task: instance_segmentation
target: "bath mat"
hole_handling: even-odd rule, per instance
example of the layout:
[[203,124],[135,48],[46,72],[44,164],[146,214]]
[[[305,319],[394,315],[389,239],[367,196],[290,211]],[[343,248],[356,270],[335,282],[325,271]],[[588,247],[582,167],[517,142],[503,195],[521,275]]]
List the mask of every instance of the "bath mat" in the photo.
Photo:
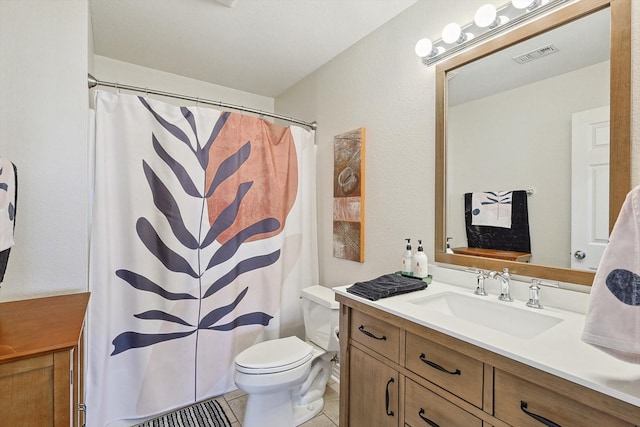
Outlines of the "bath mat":
[[218,401],[211,399],[164,415],[137,425],[136,427],[229,427],[232,425]]

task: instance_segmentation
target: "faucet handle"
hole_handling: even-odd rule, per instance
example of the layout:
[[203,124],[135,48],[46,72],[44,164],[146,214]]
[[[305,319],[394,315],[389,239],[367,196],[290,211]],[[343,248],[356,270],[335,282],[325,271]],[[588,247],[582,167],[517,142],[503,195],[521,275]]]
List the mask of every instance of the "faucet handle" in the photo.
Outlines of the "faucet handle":
[[540,309],[544,307],[540,303],[540,286],[539,288],[540,280],[538,279],[532,279],[529,288],[529,298],[526,304],[529,307]]

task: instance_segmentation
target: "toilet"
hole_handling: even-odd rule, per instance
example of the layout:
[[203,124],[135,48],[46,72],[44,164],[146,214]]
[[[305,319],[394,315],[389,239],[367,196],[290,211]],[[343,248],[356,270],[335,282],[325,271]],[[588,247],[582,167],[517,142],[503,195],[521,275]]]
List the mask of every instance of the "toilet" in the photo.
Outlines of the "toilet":
[[306,335],[306,342],[295,336],[260,342],[243,351],[236,357],[234,379],[239,389],[247,393],[248,399],[243,423],[244,427],[263,427],[268,426],[289,427],[298,426],[318,414],[323,409],[325,388],[332,371],[332,361],[339,349],[337,336],[339,306],[331,289],[321,286],[312,286],[302,290],[301,297]]

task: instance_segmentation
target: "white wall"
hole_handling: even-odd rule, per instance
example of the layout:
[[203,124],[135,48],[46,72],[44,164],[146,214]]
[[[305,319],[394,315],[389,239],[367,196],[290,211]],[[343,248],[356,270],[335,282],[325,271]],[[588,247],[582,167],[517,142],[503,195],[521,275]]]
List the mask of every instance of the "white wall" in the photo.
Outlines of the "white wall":
[[[319,237],[321,284],[335,286],[399,270],[404,237],[423,238],[429,259],[434,259],[434,197],[435,113],[434,104],[435,76],[433,67],[424,67],[413,51],[414,44],[421,37],[439,38],[438,33],[449,21],[471,22],[474,12],[484,1],[464,1],[435,0],[421,1],[276,98],[276,112],[283,114],[296,115],[306,120],[318,120]],[[333,136],[361,126],[367,129],[366,178],[365,262],[361,264],[332,258],[332,188]],[[633,137],[634,159],[640,159],[640,97],[638,76],[640,72],[640,2],[633,2]],[[634,162],[633,184],[640,184],[640,166]]]
[[87,0],[0,0],[0,154],[17,164],[19,186],[15,235],[16,244],[12,249],[6,274],[0,293],[0,301],[58,293],[87,290],[88,233],[87,136],[87,90],[86,79],[88,59],[87,27],[88,7]]
[[[99,80],[152,89],[207,99],[214,101],[220,101],[231,104],[245,106],[268,112],[274,112],[274,98],[257,95],[173,74],[116,60],[95,54],[95,66],[94,77]],[[154,99],[161,99],[165,102],[183,106],[187,106],[197,104],[193,102],[152,95]],[[98,89],[114,91],[114,89],[104,88]],[[210,108],[217,108],[213,106],[206,106]]]

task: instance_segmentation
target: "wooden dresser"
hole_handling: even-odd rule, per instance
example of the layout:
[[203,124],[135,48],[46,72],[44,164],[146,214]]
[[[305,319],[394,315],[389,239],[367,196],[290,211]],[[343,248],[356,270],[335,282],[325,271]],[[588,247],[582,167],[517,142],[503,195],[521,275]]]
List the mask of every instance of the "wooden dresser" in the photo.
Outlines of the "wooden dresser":
[[0,303],[0,424],[14,427],[81,427],[84,422],[83,412],[79,410],[82,394],[83,326],[90,293],[73,294]]

